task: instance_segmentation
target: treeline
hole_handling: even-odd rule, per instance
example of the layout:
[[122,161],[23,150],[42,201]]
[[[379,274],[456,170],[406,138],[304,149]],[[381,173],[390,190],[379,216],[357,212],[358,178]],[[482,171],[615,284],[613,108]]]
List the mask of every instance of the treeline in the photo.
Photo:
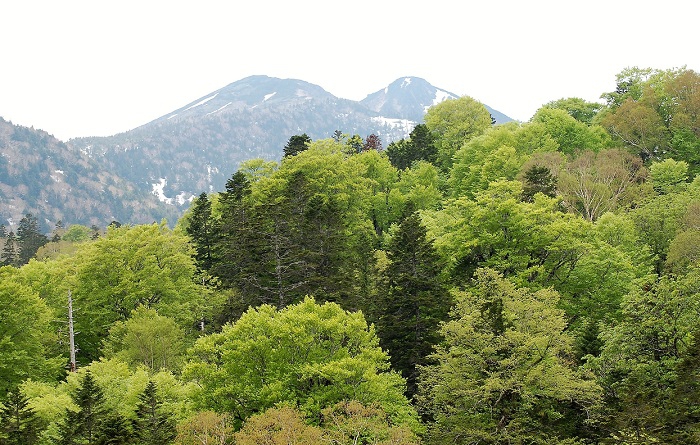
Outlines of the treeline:
[[[281,162],[246,161],[219,193],[201,194],[177,225],[111,226],[101,236],[55,237],[28,264],[0,268],[0,330],[0,443],[272,444],[276,443],[397,444],[579,444],[700,443],[699,402],[700,297],[700,75],[690,70],[632,69],[619,74],[616,91],[604,94],[605,105],[572,98],[546,103],[528,122],[494,126],[486,107],[467,96],[433,106],[408,138],[382,147],[379,138],[337,133],[330,139],[313,141],[304,134],[290,137]],[[79,372],[67,373],[67,295],[73,298]]]

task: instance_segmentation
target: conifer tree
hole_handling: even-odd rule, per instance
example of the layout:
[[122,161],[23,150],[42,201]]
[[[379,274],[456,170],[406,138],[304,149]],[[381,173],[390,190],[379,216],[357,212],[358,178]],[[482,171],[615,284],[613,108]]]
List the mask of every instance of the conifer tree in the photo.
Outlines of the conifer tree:
[[20,265],[28,263],[31,258],[35,255],[38,249],[48,242],[48,238],[40,232],[37,218],[31,214],[28,213],[20,220],[17,231],[17,242],[19,249],[18,261]]
[[148,445],[166,445],[172,442],[175,438],[177,434],[174,420],[170,416],[163,412],[161,407],[162,403],[157,399],[157,386],[153,381],[149,381],[142,394],[139,395],[139,401],[136,411],[136,418],[133,423],[134,434],[139,444]]
[[41,429],[39,420],[35,413],[28,405],[29,401],[18,388],[8,393],[7,399],[0,411],[0,445],[31,445],[37,442],[39,434]]
[[71,396],[78,409],[76,412],[68,408],[63,422],[59,427],[60,445],[86,444],[88,445],[97,444],[103,424],[107,417],[107,412],[104,406],[104,397],[102,391],[97,385],[90,371],[88,370],[82,380],[81,385]]
[[192,238],[196,250],[195,259],[198,267],[202,270],[209,270],[212,265],[212,252],[214,241],[214,231],[211,214],[211,203],[208,198],[206,193],[202,193],[198,198],[193,201],[189,221],[186,230],[187,234]]
[[383,347],[389,350],[392,366],[407,379],[407,394],[411,397],[416,391],[417,366],[425,364],[427,356],[432,352],[432,348],[439,340],[439,323],[446,320],[451,304],[451,300],[440,278],[440,266],[438,256],[431,241],[427,239],[426,229],[422,224],[418,213],[413,211],[409,202],[406,214],[397,231],[392,238],[387,254],[391,262],[386,271],[388,289],[384,293],[384,300],[380,306],[383,309],[376,322],[379,336]]
[[291,136],[284,148],[283,153],[283,157],[290,157],[298,154],[304,151],[308,148],[308,144],[312,141],[310,137],[305,133],[301,135],[297,135]]
[[5,244],[2,251],[2,261],[0,265],[4,266],[11,265],[15,266],[18,265],[18,258],[17,251],[16,238],[14,232],[10,231],[5,240]]

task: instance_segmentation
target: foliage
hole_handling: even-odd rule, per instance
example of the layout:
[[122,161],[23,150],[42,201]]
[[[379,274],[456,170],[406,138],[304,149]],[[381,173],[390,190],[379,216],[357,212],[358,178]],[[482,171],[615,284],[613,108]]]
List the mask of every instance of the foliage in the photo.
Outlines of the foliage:
[[472,138],[481,134],[492,125],[491,115],[483,104],[469,96],[463,96],[458,99],[449,99],[430,107],[424,117],[425,124],[434,138],[437,151],[437,161],[439,166],[446,171],[452,166],[452,157],[461,146]]
[[29,378],[41,379],[58,377],[61,373],[61,368],[64,362],[62,358],[53,355],[49,345],[56,340],[55,329],[51,326],[52,313],[41,298],[31,288],[18,282],[16,278],[20,271],[10,267],[2,267],[0,271],[0,338],[0,395],[14,388],[23,380]]
[[362,314],[345,312],[336,303],[319,304],[307,297],[304,301],[281,310],[265,305],[249,310],[236,322],[223,328],[222,332],[200,338],[190,353],[190,361],[184,371],[185,377],[201,385],[200,404],[205,409],[231,413],[239,423],[254,414],[281,402],[290,402],[298,405],[308,415],[318,415],[322,409],[344,399],[356,399],[364,403],[379,403],[389,415],[393,422],[415,426],[415,414],[403,394],[405,382],[396,374],[389,371],[388,357],[380,348],[373,328],[368,326]]
[[37,443],[42,427],[40,420],[34,411],[29,405],[29,400],[20,390],[16,389],[7,394],[4,406],[0,406],[0,445],[32,445]]
[[492,270],[480,269],[476,275],[474,289],[459,295],[452,319],[441,328],[446,341],[438,347],[432,357],[437,364],[423,368],[419,404],[425,415],[434,421],[428,428],[428,443],[559,443],[565,439],[585,434],[589,410],[599,403],[600,389],[592,379],[574,369],[570,360],[572,342],[567,333],[563,312],[556,308],[558,294],[550,289],[533,292],[517,288]]
[[174,443],[177,445],[228,445],[232,443],[234,431],[232,423],[228,415],[222,414],[218,414],[212,411],[203,411],[198,413],[177,426],[177,435]]

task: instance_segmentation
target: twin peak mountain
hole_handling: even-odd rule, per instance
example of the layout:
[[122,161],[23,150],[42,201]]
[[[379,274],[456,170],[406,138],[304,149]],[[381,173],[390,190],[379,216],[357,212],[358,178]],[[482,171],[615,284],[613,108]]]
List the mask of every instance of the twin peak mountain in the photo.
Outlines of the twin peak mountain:
[[[408,136],[415,125],[421,122],[428,107],[457,95],[433,86],[422,78],[403,77],[360,101],[338,98],[320,87],[300,80],[274,78],[266,76],[251,76],[226,86],[146,124],[129,131],[108,137],[92,137],[72,139],[65,144],[66,148],[100,171],[109,172],[106,177],[110,184],[98,184],[99,212],[93,215],[79,214],[68,209],[50,209],[36,197],[27,196],[19,197],[23,205],[15,206],[12,212],[4,205],[0,207],[0,220],[16,220],[26,213],[32,213],[48,225],[60,219],[64,222],[103,226],[114,220],[124,223],[148,223],[164,217],[170,220],[179,216],[193,197],[205,192],[223,190],[226,181],[246,159],[280,160],[284,146],[291,136],[304,133],[313,139],[330,138],[337,129],[346,134],[378,135],[385,147],[391,142]],[[71,175],[56,175],[54,171],[67,171],[54,156],[48,170],[51,182],[67,181]],[[487,107],[496,122],[501,123],[513,120],[502,113]],[[115,181],[132,191],[128,197],[115,191]],[[57,201],[52,207],[60,207],[61,193],[52,193],[52,198]],[[76,178],[76,184],[66,184],[63,190],[79,189],[80,185]],[[0,188],[4,176],[0,164]],[[0,195],[0,205],[7,199]]]

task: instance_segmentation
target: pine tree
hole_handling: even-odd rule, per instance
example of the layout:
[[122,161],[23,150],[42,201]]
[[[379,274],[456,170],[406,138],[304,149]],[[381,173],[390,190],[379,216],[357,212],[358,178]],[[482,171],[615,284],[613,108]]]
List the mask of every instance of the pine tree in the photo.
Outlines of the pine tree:
[[212,220],[211,211],[211,203],[208,198],[206,193],[202,193],[198,198],[193,201],[189,219],[189,223],[186,228],[186,232],[192,239],[196,250],[195,259],[198,267],[202,270],[207,270],[211,269],[212,263],[212,252],[215,233]]
[[0,445],[31,445],[37,442],[39,434],[41,429],[39,420],[35,413],[28,405],[28,399],[23,395],[19,389],[17,389],[8,393],[7,399],[4,403],[4,407],[0,408]]
[[305,133],[301,135],[297,135],[291,136],[283,150],[283,157],[289,157],[294,156],[304,151],[308,148],[308,144],[312,142],[311,138]]
[[8,234],[6,226],[4,224],[0,224],[0,238],[6,238]]
[[10,231],[5,240],[5,244],[2,251],[2,261],[0,265],[5,266],[9,265],[16,266],[18,265],[18,258],[16,240],[14,232]]
[[18,262],[20,265],[28,263],[31,258],[36,254],[37,250],[48,242],[48,238],[40,232],[38,222],[36,217],[28,213],[19,222],[17,233],[17,242],[19,249]]
[[133,443],[133,436],[131,432],[129,422],[122,416],[117,413],[114,413],[107,416],[100,425],[99,433],[95,442],[96,445],[127,445]]
[[104,397],[102,391],[97,385],[90,371],[88,370],[82,380],[81,385],[71,396],[78,408],[77,412],[67,408],[65,419],[59,427],[60,441],[61,445],[86,444],[90,445],[98,443],[102,426],[106,419],[108,414],[104,406]]
[[439,323],[446,320],[451,304],[451,300],[440,278],[440,265],[438,256],[431,242],[427,238],[426,228],[421,224],[419,213],[413,212],[410,203],[407,212],[397,231],[393,236],[387,253],[390,263],[386,271],[388,288],[384,293],[384,302],[380,305],[382,312],[376,321],[378,333],[383,347],[389,350],[393,368],[400,371],[407,380],[407,392],[409,396],[415,394],[417,387],[417,366],[426,364],[426,358],[432,351],[433,346],[439,341]]
[[136,418],[133,422],[133,427],[135,436],[139,444],[148,445],[166,445],[172,442],[177,434],[174,421],[168,414],[164,413],[161,406],[162,404],[157,397],[157,389],[156,384],[150,380],[142,394],[139,395],[139,401],[136,411]]

